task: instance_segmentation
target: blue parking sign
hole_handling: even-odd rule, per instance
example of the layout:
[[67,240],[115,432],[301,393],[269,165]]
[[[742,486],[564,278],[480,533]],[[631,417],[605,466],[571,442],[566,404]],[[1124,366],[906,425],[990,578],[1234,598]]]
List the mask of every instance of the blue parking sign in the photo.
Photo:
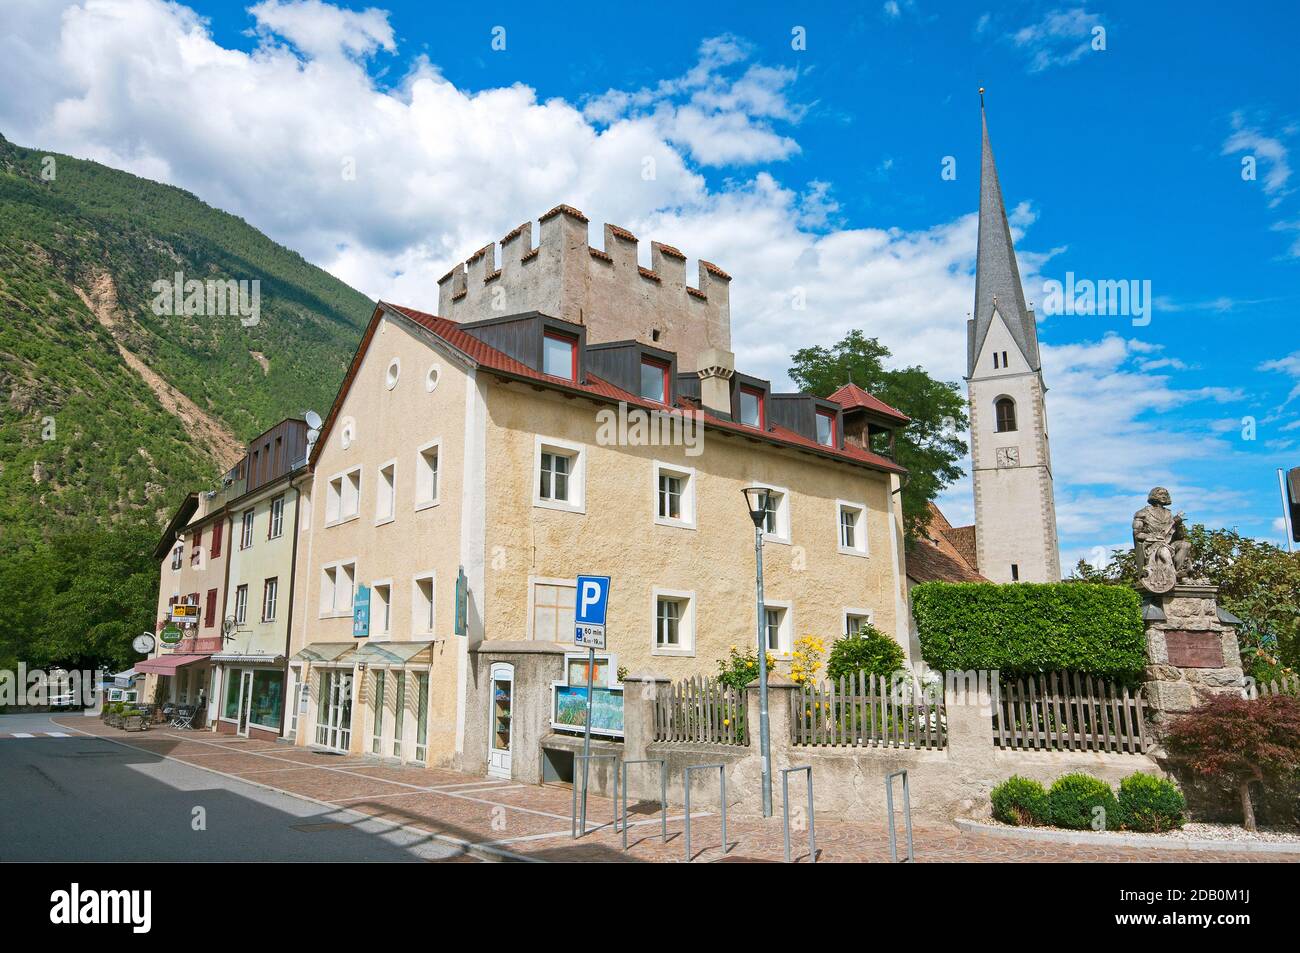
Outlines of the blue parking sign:
[[605,629],[610,582],[610,576],[581,575],[577,577],[577,585],[575,615],[575,645],[596,649],[605,647]]

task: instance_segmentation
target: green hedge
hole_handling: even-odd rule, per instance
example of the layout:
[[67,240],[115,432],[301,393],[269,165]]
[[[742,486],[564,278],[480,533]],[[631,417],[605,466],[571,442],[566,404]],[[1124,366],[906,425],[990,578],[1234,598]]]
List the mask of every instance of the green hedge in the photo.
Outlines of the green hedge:
[[913,588],[913,605],[923,660],[932,668],[942,671],[997,670],[1008,676],[1060,670],[1072,670],[1122,680],[1135,680],[1145,667],[1145,638],[1138,593],[1128,587],[1085,583],[1014,584],[926,582]]

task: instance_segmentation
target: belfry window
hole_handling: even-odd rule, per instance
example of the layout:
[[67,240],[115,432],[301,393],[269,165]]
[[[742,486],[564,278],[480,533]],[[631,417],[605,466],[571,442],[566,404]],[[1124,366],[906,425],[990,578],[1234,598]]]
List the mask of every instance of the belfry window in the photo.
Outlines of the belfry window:
[[995,403],[996,432],[1008,432],[1017,430],[1015,403],[1010,397],[1001,397]]

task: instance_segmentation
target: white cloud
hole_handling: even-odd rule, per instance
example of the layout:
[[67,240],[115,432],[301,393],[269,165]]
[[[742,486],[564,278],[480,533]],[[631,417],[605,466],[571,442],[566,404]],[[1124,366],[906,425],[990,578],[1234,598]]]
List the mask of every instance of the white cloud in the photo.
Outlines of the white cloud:
[[1265,134],[1257,126],[1249,125],[1242,112],[1238,111],[1231,116],[1232,131],[1222,144],[1221,154],[1225,156],[1240,153],[1245,153],[1255,158],[1263,174],[1262,183],[1265,193],[1272,198],[1270,208],[1287,194],[1286,186],[1292,172],[1289,162],[1289,152],[1287,146],[1277,137]]
[[[1091,49],[1095,29],[1101,26],[1100,17],[1080,7],[1066,10],[1052,10],[1036,23],[1023,27],[1013,33],[1010,38],[1012,43],[1030,56],[1029,72],[1040,72],[1054,66],[1066,65],[1077,61]],[[981,21],[977,28],[982,31],[985,21]]]
[[1258,369],[1262,371],[1273,371],[1280,372],[1296,379],[1297,382],[1288,395],[1282,406],[1287,406],[1292,401],[1300,397],[1300,351],[1295,351],[1283,358],[1266,361],[1260,364]]
[[265,0],[249,9],[249,13],[256,19],[258,35],[269,38],[274,34],[288,41],[305,54],[320,59],[342,55],[364,58],[380,49],[393,53],[396,48],[394,36],[385,11],[371,8],[359,13],[314,0]]

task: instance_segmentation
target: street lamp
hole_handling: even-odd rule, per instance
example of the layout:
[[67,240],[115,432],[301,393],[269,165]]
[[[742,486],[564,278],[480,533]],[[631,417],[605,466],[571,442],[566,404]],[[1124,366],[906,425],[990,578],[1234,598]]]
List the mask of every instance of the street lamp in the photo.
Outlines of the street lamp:
[[768,702],[767,653],[765,626],[762,550],[763,536],[771,492],[765,487],[751,486],[743,489],[747,507],[755,528],[757,632],[759,677],[759,717],[762,803],[764,817],[772,817],[771,770]]

